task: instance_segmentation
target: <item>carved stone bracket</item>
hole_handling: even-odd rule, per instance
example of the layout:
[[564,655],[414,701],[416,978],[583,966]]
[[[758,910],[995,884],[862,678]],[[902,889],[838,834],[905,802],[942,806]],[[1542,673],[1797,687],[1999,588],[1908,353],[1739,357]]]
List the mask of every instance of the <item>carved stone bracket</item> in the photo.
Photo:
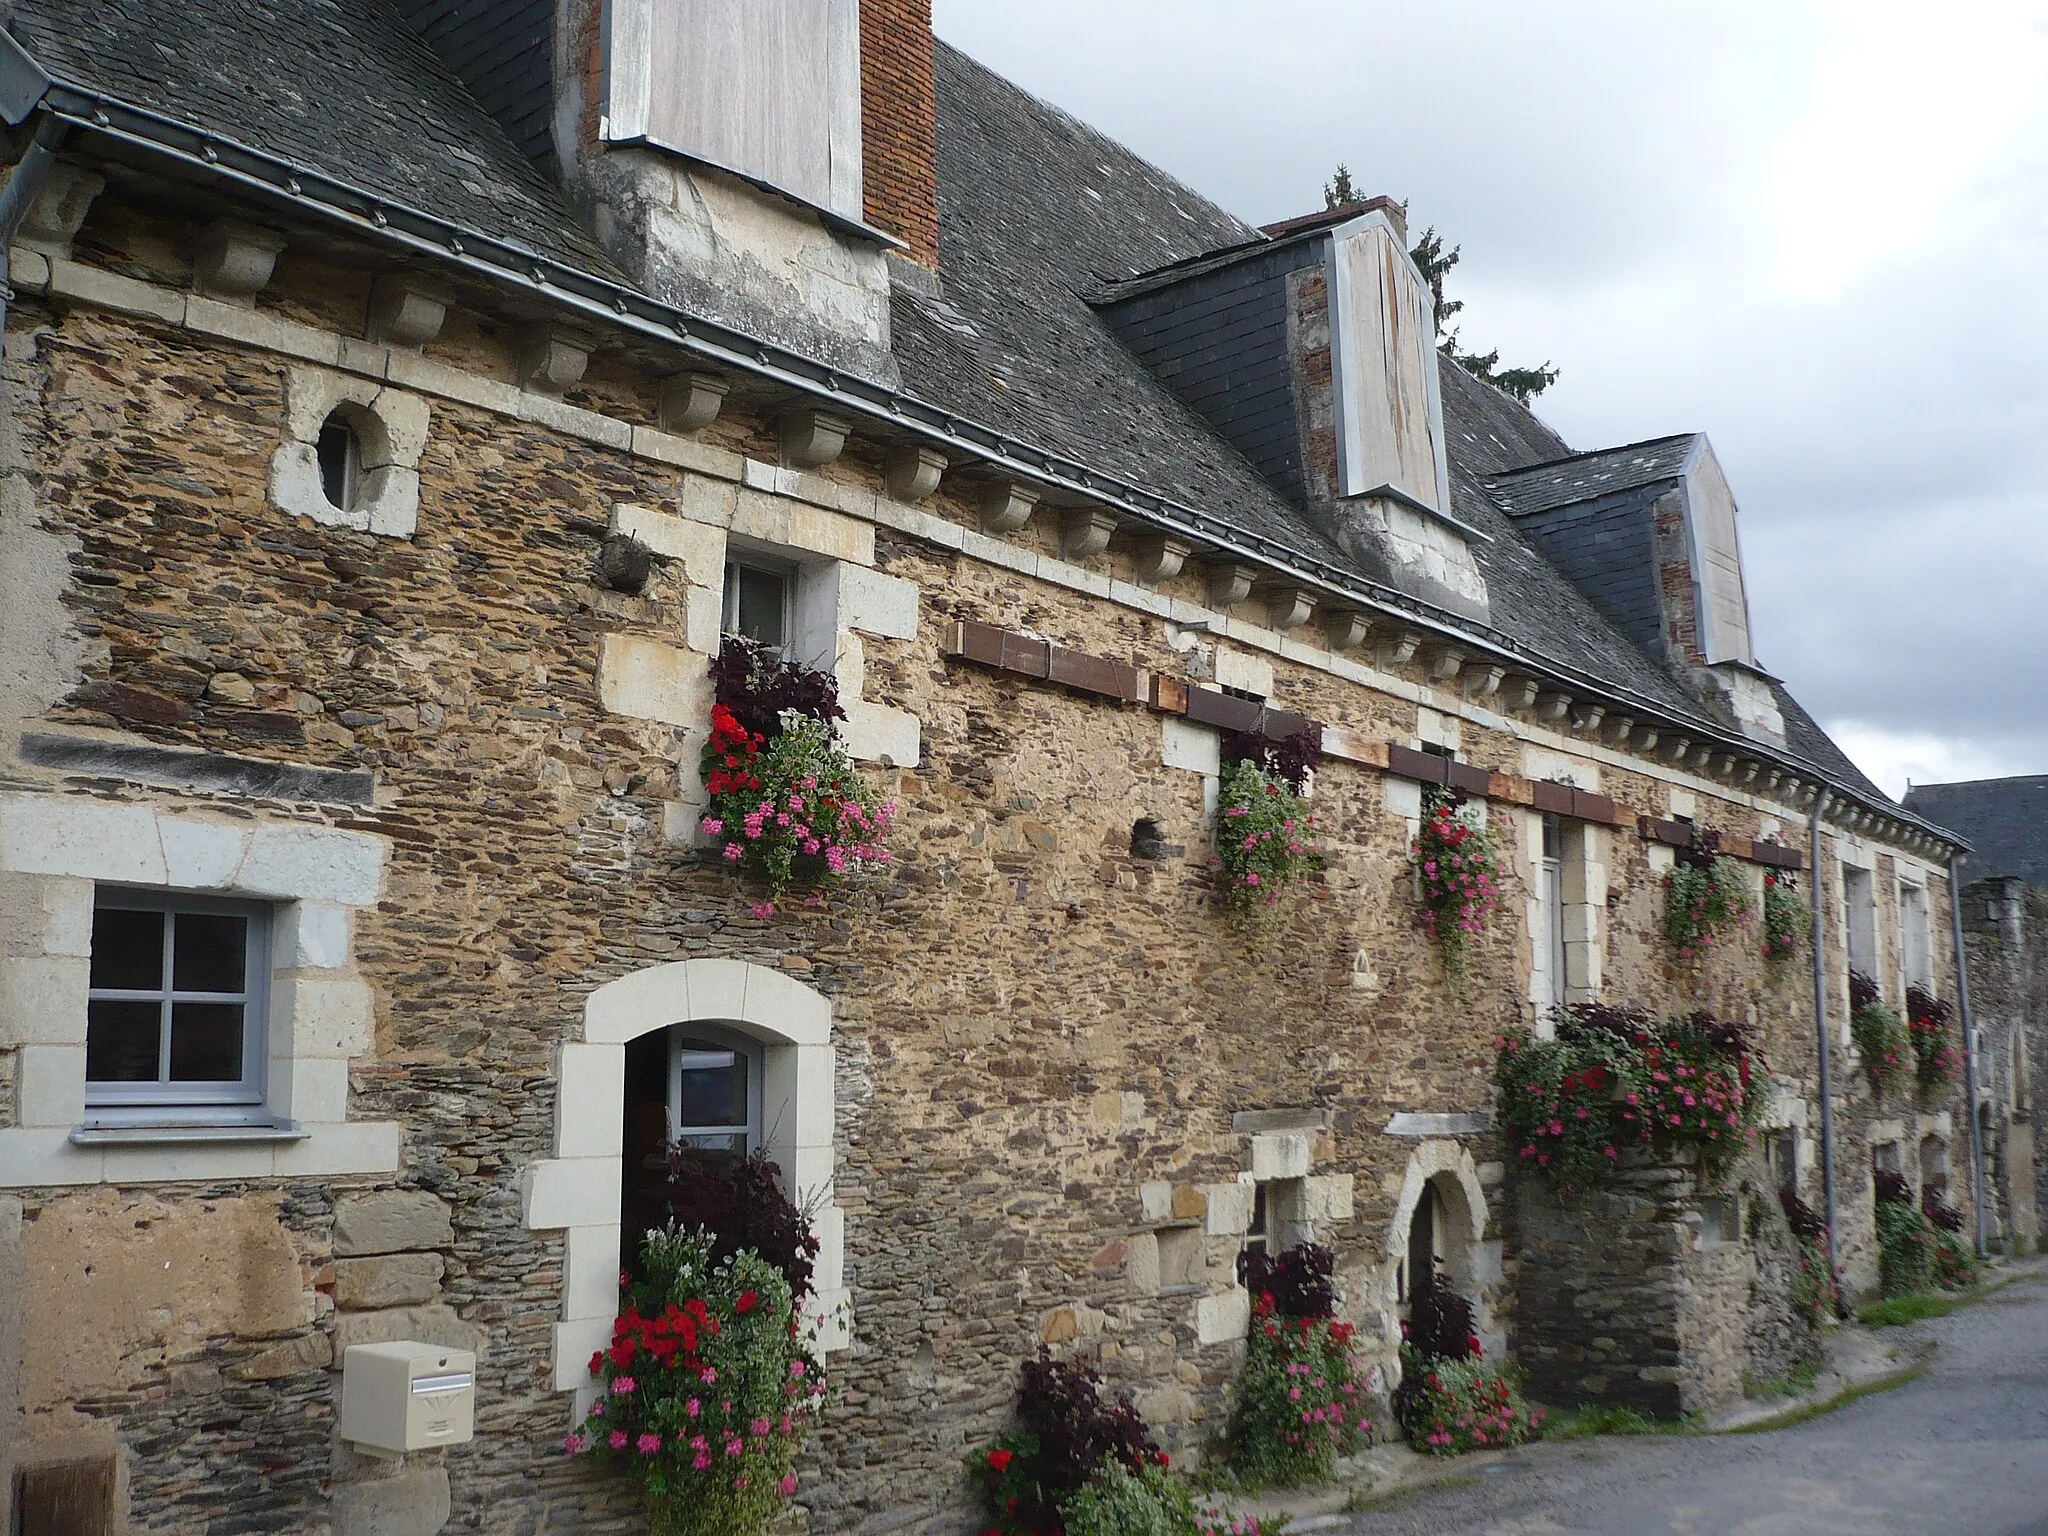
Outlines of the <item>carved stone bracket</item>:
[[1311,589],[1289,584],[1268,586],[1265,595],[1268,627],[1285,632],[1299,627],[1313,616],[1317,603],[1317,594]]
[[885,458],[885,483],[889,493],[895,499],[913,504],[925,501],[937,490],[948,464],[946,456],[922,445],[907,443],[892,448]]
[[1064,560],[1075,561],[1091,558],[1106,549],[1116,528],[1118,519],[1115,513],[1104,508],[1079,507],[1066,509],[1061,516],[1061,553]]
[[1040,492],[1034,487],[1016,480],[1000,479],[988,483],[981,500],[982,524],[991,533],[1013,532],[1024,527],[1030,520],[1040,501]]
[[380,272],[373,281],[369,305],[367,331],[368,339],[382,344],[417,349],[439,334],[454,296],[451,286],[421,274],[407,271]]
[[554,326],[542,325],[529,328],[520,338],[517,356],[518,379],[522,387],[538,394],[559,396],[580,381],[587,366],[591,349],[587,338]]
[[1209,561],[1206,568],[1208,599],[1212,608],[1227,609],[1249,598],[1259,574],[1255,567],[1226,559]]
[[661,384],[658,409],[658,421],[663,430],[678,434],[694,433],[716,422],[729,391],[729,381],[720,375],[698,371],[689,371],[667,377]]
[[789,466],[805,470],[821,468],[839,458],[853,425],[848,419],[806,405],[783,413],[778,422],[778,432],[782,456]]
[[283,232],[224,217],[207,226],[200,236],[193,263],[193,288],[201,295],[252,308],[256,297],[271,279],[277,257],[289,243]]

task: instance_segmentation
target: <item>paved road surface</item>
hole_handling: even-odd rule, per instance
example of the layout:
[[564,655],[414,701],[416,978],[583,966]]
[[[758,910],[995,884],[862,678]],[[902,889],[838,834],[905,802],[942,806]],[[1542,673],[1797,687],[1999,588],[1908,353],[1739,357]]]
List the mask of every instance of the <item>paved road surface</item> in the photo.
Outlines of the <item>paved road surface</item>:
[[1933,1369],[1912,1383],[1786,1430],[1746,1435],[1605,1439],[1530,1448],[1476,1474],[1468,1484],[1420,1494],[1396,1508],[1352,1517],[1353,1536],[1791,1536],[2048,1536],[2048,1278],[2030,1278],[1949,1317],[1915,1326],[1941,1342]]

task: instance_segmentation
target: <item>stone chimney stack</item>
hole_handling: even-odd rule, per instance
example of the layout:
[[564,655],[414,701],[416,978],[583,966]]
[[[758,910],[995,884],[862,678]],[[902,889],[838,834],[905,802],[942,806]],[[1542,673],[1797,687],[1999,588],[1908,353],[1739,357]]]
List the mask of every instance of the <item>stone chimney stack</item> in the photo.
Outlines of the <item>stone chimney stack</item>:
[[862,0],[860,21],[864,194],[866,222],[905,242],[909,259],[934,270],[939,264],[933,31],[930,0]]

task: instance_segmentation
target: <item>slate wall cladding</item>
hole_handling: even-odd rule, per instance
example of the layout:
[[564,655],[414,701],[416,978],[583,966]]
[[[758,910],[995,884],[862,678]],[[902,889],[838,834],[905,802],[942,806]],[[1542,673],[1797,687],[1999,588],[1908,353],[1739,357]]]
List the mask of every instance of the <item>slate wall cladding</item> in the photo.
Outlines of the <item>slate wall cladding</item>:
[[[947,662],[941,641],[953,618],[1034,630],[1081,654],[1185,676],[1189,661],[1157,619],[883,530],[875,564],[925,594],[916,638],[867,642],[864,696],[920,717],[924,765],[881,777],[903,806],[894,873],[862,895],[757,921],[730,877],[663,837],[663,805],[677,795],[675,730],[603,712],[594,677],[604,634],[683,635],[682,573],[660,570],[641,598],[604,591],[594,571],[614,502],[682,512],[698,478],[448,401],[436,401],[416,536],[401,541],[283,519],[264,500],[264,473],[284,416],[283,363],[87,310],[19,307],[39,345],[9,369],[48,525],[78,541],[68,609],[95,656],[47,727],[115,726],[155,743],[377,776],[375,803],[327,808],[332,819],[392,840],[384,903],[359,921],[355,956],[381,997],[374,1055],[355,1067],[351,1115],[407,1125],[401,1185],[446,1202],[451,1235],[421,1258],[355,1312],[333,1307],[332,1207],[379,1186],[283,1183],[316,1338],[257,1394],[232,1373],[259,1341],[224,1338],[138,1356],[132,1389],[80,1404],[128,1446],[135,1528],[169,1531],[222,1515],[239,1476],[262,1490],[261,1528],[324,1533],[332,1489],[364,1469],[323,1455],[337,1387],[327,1356],[368,1329],[459,1326],[479,1346],[479,1440],[446,1456],[457,1530],[593,1532],[635,1529],[629,1487],[558,1455],[569,1403],[547,1383],[562,1271],[561,1240],[521,1225],[518,1172],[553,1149],[552,1054],[594,986],[664,960],[717,954],[789,971],[833,1001],[838,1159],[856,1342],[803,1472],[815,1530],[964,1531],[969,1519],[958,1451],[1004,1423],[1019,1363],[1041,1340],[1092,1359],[1139,1400],[1177,1454],[1194,1451],[1216,1430],[1242,1346],[1198,1327],[1201,1296],[1143,1273],[1144,1243],[1247,1165],[1234,1113],[1313,1109],[1312,1173],[1353,1176],[1353,1203],[1318,1222],[1338,1251],[1350,1305],[1390,1355],[1386,1247],[1413,1141],[1382,1133],[1394,1113],[1485,1110],[1494,1032],[1526,1011],[1528,939],[1504,919],[1474,945],[1464,989],[1448,988],[1409,915],[1403,819],[1378,768],[1327,761],[1314,790],[1332,867],[1258,939],[1237,935],[1212,911],[1201,776],[1162,765],[1159,718],[1145,707]],[[1608,976],[1619,999],[1757,1015],[1776,1073],[1797,1092],[1812,1075],[1799,989],[1767,987],[1747,949],[1695,978],[1669,972],[1660,943],[1659,849],[1610,831]],[[1379,739],[1416,739],[1416,704],[1276,657],[1275,706]],[[1521,773],[1523,741],[1469,720],[1460,756],[1480,771]],[[1610,762],[1600,788],[1621,805],[1665,805],[1663,781]],[[1221,1296],[1236,1238],[1203,1228],[1194,1258],[1204,1291]],[[1699,824],[1743,838],[1763,831],[1755,811],[1702,795]],[[650,394],[596,369],[580,398],[631,415]],[[1131,859],[1130,826],[1143,815],[1189,858]],[[1459,1137],[1495,1191],[1500,1150],[1475,1131]],[[200,1206],[219,1191],[196,1182],[151,1188]],[[209,688],[225,672],[250,683],[244,705]],[[1145,1184],[1170,1190],[1168,1216],[1148,1209]],[[270,1467],[270,1445],[300,1448],[289,1467]]]

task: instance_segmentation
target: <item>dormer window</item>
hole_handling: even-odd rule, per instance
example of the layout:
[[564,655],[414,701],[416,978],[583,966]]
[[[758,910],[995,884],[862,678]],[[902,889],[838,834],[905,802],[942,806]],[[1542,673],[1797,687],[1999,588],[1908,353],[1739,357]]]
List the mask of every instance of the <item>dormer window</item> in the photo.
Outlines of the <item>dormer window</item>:
[[614,142],[639,141],[708,163],[850,221],[864,218],[859,5],[852,0],[605,0],[606,108],[603,136]]

